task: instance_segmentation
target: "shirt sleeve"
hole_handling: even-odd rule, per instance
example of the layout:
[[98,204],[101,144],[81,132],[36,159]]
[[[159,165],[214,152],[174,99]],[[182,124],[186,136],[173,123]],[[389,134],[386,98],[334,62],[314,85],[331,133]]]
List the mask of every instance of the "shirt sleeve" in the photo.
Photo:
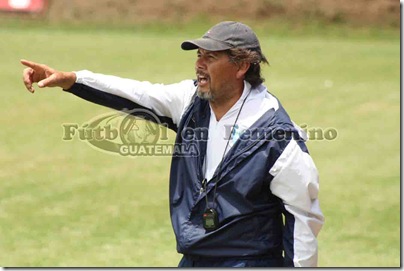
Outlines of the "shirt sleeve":
[[[302,149],[295,140],[291,140],[270,170],[270,174],[274,177],[270,185],[271,192],[282,200],[284,209],[285,222],[284,226],[283,237],[285,256],[285,265],[290,265],[298,267],[313,267],[317,266],[318,246],[316,238],[324,222],[324,217],[320,209],[318,197],[319,187],[319,181],[317,169],[310,155]],[[301,141],[300,144],[305,144]]]
[[85,85],[102,92],[129,100],[154,111],[158,115],[167,117],[173,120],[174,124],[178,125],[179,122],[184,111],[191,101],[192,97],[195,92],[196,88],[193,80],[185,80],[175,84],[170,84],[166,85],[162,84],[153,84],[147,81],[141,81],[96,73],[86,70],[75,72],[76,76],[76,83]]

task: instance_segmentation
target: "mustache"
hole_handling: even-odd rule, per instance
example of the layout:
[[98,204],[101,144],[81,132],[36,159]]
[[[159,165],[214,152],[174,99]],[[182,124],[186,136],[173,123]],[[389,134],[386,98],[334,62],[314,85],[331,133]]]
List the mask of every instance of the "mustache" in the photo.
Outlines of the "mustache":
[[207,73],[199,69],[196,69],[196,76],[207,77],[209,76]]

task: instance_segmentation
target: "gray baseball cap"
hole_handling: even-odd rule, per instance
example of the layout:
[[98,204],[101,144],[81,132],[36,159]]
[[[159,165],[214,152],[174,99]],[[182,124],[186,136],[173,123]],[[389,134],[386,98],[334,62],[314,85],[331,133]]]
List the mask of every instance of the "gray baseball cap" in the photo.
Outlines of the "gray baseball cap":
[[192,50],[200,48],[210,51],[219,51],[226,50],[232,48],[256,49],[260,50],[260,45],[258,39],[256,35],[250,27],[240,22],[228,21],[223,22],[219,23],[214,26],[204,34],[202,38],[191,40],[184,41],[181,45],[182,50]]

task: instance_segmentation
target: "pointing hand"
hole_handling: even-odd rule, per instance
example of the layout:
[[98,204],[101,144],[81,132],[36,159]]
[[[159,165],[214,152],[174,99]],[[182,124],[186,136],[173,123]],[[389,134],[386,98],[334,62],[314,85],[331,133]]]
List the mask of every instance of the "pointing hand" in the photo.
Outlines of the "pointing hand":
[[69,89],[75,83],[76,79],[76,75],[72,72],[68,72],[58,71],[49,67],[46,65],[33,62],[26,60],[21,60],[21,63],[28,67],[23,70],[23,81],[28,91],[32,92],[33,94],[35,90],[32,83],[38,83],[39,88],[50,87],[60,87],[64,89]]

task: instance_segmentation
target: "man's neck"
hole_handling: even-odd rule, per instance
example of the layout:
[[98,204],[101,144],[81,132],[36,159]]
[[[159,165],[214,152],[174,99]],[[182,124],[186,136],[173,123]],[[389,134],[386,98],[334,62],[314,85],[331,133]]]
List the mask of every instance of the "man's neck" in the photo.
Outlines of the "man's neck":
[[242,95],[244,88],[244,84],[243,86],[236,91],[235,91],[233,95],[229,96],[226,96],[220,99],[218,99],[209,102],[212,109],[215,115],[217,121],[221,121],[220,120],[233,106],[239,100]]

